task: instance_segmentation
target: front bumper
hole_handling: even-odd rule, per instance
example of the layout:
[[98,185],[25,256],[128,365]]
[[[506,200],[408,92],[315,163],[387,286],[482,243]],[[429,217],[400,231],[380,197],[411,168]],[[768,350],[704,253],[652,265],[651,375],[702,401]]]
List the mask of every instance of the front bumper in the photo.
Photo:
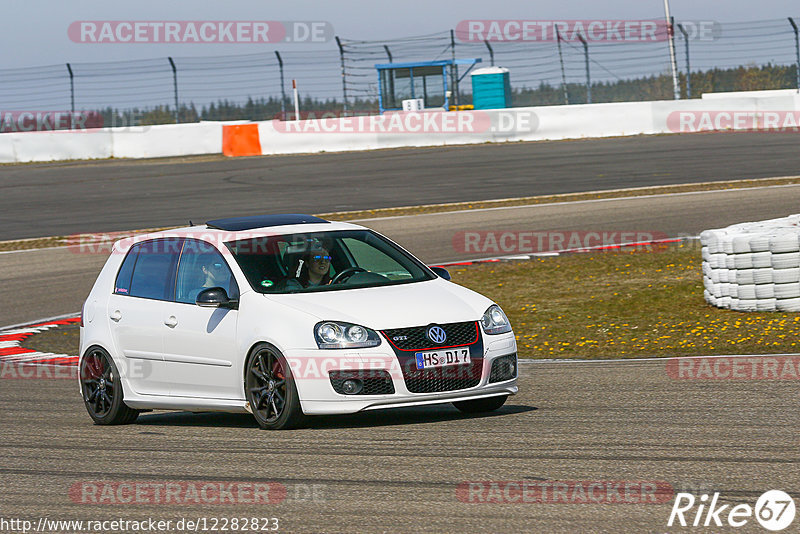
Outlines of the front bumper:
[[[303,412],[308,415],[343,414],[376,409],[424,405],[517,394],[517,377],[501,382],[489,383],[492,365],[497,358],[516,353],[516,343],[513,333],[484,337],[482,372],[480,380],[475,386],[457,390],[426,393],[413,393],[408,389],[398,358],[386,342],[376,348],[349,351],[345,350],[303,350],[287,351],[285,355],[293,371]],[[383,395],[345,395],[335,392],[330,380],[329,371],[356,371],[360,370],[385,370],[391,378],[395,393]]]

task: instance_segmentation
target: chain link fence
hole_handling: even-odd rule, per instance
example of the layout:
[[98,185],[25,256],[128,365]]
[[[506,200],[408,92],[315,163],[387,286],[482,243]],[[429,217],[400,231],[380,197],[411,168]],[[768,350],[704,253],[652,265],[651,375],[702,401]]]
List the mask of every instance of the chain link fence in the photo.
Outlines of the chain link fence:
[[[456,31],[445,31],[433,34],[378,42],[338,38],[328,50],[271,50],[263,53],[225,56],[156,58],[141,60],[77,63],[0,70],[0,110],[73,110],[103,113],[107,124],[134,119],[146,124],[208,120],[266,120],[293,109],[290,84],[296,79],[303,111],[314,109],[362,111],[377,111],[378,81],[374,64],[458,58],[482,58],[481,66],[496,65],[510,69],[514,105],[570,104],[596,102],[673,99],[672,75],[668,42],[588,42],[585,46],[571,38],[545,42],[488,40],[483,42],[469,41]],[[675,21],[675,42],[682,97],[699,97],[702,92],[798,87],[800,55],[794,18],[733,23],[706,21]],[[459,95],[461,103],[470,102],[470,84],[462,68]],[[688,81],[686,74],[689,62],[692,70]]]

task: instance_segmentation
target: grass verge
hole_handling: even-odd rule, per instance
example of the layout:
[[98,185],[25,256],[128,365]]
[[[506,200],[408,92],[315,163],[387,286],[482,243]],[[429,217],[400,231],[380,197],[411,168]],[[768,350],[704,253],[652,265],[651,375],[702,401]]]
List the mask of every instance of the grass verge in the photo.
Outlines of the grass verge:
[[572,358],[607,359],[725,354],[797,353],[800,334],[800,314],[782,313],[742,313],[710,307],[703,299],[702,275],[699,244],[689,243],[655,248],[649,251],[598,252],[545,257],[532,260],[473,265],[451,269],[453,281],[487,295],[498,303],[508,315],[517,336],[519,356],[523,358]]

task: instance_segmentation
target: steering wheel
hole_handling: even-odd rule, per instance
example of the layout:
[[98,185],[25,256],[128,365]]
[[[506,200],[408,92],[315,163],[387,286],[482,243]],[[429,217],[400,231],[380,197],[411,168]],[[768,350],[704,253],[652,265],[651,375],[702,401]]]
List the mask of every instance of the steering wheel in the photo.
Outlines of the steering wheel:
[[348,279],[355,274],[362,272],[367,272],[367,270],[363,268],[359,267],[352,267],[345,269],[335,275],[331,280],[331,284],[335,284],[343,282]]

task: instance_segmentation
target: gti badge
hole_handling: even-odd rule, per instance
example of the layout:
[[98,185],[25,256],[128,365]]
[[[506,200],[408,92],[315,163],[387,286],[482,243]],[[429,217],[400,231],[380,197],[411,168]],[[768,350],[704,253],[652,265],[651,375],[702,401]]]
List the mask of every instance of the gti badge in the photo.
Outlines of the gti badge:
[[428,338],[435,343],[440,345],[445,342],[447,337],[444,329],[438,326],[433,326],[428,329],[427,334]]

